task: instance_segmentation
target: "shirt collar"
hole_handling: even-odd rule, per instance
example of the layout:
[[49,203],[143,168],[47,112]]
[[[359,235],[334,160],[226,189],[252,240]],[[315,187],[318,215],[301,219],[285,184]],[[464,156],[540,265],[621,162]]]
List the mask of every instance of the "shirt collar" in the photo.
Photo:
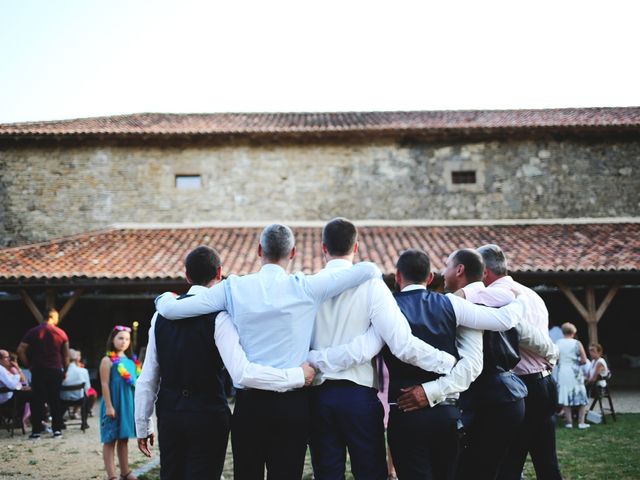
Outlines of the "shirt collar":
[[511,276],[507,275],[502,277],[501,277],[493,282],[490,286],[504,284],[512,284],[513,282],[513,280]]
[[333,259],[326,263],[325,268],[329,269],[333,269],[340,268],[342,269],[351,267],[354,264],[350,261],[345,259]]
[[416,290],[426,290],[426,286],[418,284],[410,284],[412,285],[408,285],[401,290],[401,292],[406,292]]
[[286,273],[286,271],[279,265],[271,263],[270,263],[262,265],[260,272],[265,271],[269,271],[279,273]]
[[462,289],[466,292],[475,292],[483,290],[486,288],[483,282],[481,281],[477,281],[468,284],[464,287]]
[[188,293],[190,295],[194,295],[201,292],[208,290],[208,288],[204,286],[198,285],[192,285],[189,290]]

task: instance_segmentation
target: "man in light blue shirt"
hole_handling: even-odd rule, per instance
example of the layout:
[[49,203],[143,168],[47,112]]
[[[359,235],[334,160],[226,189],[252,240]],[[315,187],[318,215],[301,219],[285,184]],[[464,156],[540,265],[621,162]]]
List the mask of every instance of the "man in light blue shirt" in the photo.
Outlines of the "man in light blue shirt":
[[[306,361],[317,310],[324,301],[380,275],[380,270],[372,263],[362,262],[348,269],[328,270],[309,276],[299,273],[289,275],[285,270],[296,253],[293,232],[286,225],[274,224],[263,229],[257,250],[263,264],[259,272],[241,277],[233,275],[202,293],[177,301],[172,294],[164,294],[156,299],[156,307],[160,315],[169,319],[179,319],[225,310],[230,314],[237,328],[241,344],[249,361],[277,368],[297,367]],[[309,430],[309,410],[308,391],[301,389],[283,393],[246,389],[239,388],[232,424],[232,440],[234,459],[234,479],[263,479],[265,464],[270,480],[301,479]]]

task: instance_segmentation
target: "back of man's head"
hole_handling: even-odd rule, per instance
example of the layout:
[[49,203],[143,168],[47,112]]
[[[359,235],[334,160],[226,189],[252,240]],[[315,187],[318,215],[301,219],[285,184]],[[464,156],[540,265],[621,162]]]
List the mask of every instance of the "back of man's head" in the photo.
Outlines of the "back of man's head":
[[485,266],[483,259],[479,252],[471,249],[460,249],[455,252],[452,258],[455,266],[460,265],[464,265],[464,273],[466,280],[470,283],[481,281],[483,277]]
[[192,284],[205,286],[210,283],[217,275],[218,270],[221,265],[221,260],[219,254],[215,249],[205,246],[199,246],[190,252],[187,256],[185,262],[186,273]]
[[354,252],[354,247],[358,237],[357,230],[354,224],[347,219],[338,217],[331,220],[324,226],[322,234],[322,241],[331,256],[346,256]]
[[58,325],[59,321],[59,312],[54,308],[48,308],[47,311],[47,323],[54,325]]
[[288,226],[280,224],[272,224],[264,228],[260,238],[260,243],[264,258],[271,261],[278,261],[287,258],[290,254],[295,245],[295,239],[292,231]]
[[477,250],[483,258],[486,268],[498,277],[506,276],[508,271],[507,260],[504,254],[500,247],[494,244],[488,244],[478,248]]
[[418,284],[425,284],[429,278],[430,270],[430,260],[427,253],[418,249],[410,249],[405,251],[400,255],[396,264],[396,268],[406,282]]

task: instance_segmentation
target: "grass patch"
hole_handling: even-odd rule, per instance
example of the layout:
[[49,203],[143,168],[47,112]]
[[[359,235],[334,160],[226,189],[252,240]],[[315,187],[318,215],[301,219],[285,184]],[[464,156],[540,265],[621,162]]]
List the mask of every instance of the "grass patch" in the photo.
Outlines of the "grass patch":
[[[566,429],[561,426],[556,429],[557,450],[562,474],[565,480],[640,480],[640,444],[637,439],[640,429],[640,414],[617,415],[618,421],[614,423],[609,416],[607,424],[594,425],[588,430]],[[225,480],[233,479],[231,448],[229,446],[224,471]],[[537,478],[529,458],[525,466],[525,479],[529,480]],[[138,478],[142,480],[159,480],[159,467]],[[310,480],[312,471],[309,454],[307,451],[307,459],[302,480]],[[346,476],[346,480],[353,480],[349,471]]]

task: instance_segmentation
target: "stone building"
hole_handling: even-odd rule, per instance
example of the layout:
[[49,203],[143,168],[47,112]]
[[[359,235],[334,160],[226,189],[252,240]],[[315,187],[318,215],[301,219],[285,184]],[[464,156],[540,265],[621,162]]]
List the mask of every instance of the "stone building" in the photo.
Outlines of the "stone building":
[[65,121],[0,125],[0,244],[7,248],[0,249],[0,317],[6,320],[3,341],[12,347],[28,327],[40,319],[45,305],[62,308],[63,326],[94,362],[101,354],[103,339],[113,324],[140,322],[140,339],[143,345],[153,308],[151,299],[161,291],[184,289],[181,261],[187,250],[203,242],[221,249],[226,273],[246,274],[258,267],[254,249],[260,227],[273,220],[294,224],[300,251],[293,268],[311,272],[322,267],[318,227],[331,216],[342,215],[359,221],[363,237],[360,258],[374,260],[389,274],[399,251],[410,246],[429,250],[436,271],[452,250],[496,241],[506,249],[515,279],[536,288],[548,304],[552,322],[573,321],[584,341],[600,339],[612,355],[640,355],[638,343],[624,332],[633,331],[638,320],[633,301],[640,285],[640,182],[637,170],[640,157],[640,107],[523,111],[179,115],[147,114]]
[[147,114],[51,122],[0,125],[0,245],[13,246],[102,228],[115,223],[184,223],[292,221],[321,221],[339,214],[353,219],[416,220],[535,219],[598,217],[636,217],[640,215],[640,181],[636,170],[640,152],[640,107],[522,111],[344,113],[324,114],[231,114],[185,115]]

